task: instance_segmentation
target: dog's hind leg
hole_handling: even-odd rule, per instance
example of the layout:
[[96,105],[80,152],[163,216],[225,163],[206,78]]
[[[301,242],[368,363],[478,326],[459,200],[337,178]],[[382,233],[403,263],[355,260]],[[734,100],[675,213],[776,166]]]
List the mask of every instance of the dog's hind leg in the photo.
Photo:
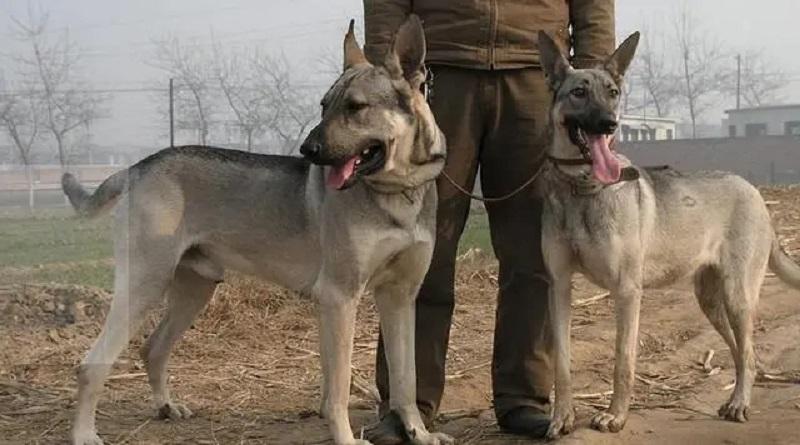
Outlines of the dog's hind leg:
[[149,337],[142,349],[142,356],[145,362],[149,380],[153,393],[155,407],[159,418],[176,420],[189,417],[193,414],[188,408],[181,404],[175,402],[171,399],[168,384],[167,365],[172,348],[206,305],[212,296],[216,287],[217,281],[200,275],[191,268],[181,264],[176,270],[174,278],[167,292],[168,302],[167,310],[159,325]]
[[[752,389],[756,375],[756,364],[753,341],[754,318],[760,287],[763,280],[763,272],[761,277],[748,277],[746,271],[740,274],[734,273],[727,276],[725,283],[725,307],[729,322],[734,335],[737,348],[734,353],[737,358],[736,363],[736,384],[729,401],[722,405],[719,410],[719,416],[731,421],[744,422],[748,420]],[[752,283],[746,283],[747,278],[751,278]]]
[[701,309],[713,326],[722,337],[729,348],[738,369],[739,367],[736,341],[728,319],[725,302],[726,299],[724,285],[718,269],[712,266],[705,266],[696,273],[694,278],[695,292],[699,305]]
[[103,443],[97,435],[95,427],[95,413],[97,402],[105,380],[115,360],[128,343],[130,339],[139,329],[146,313],[163,295],[170,282],[174,265],[166,263],[170,252],[162,245],[155,243],[148,248],[141,246],[134,252],[129,251],[128,244],[135,244],[124,239],[117,242],[116,251],[115,293],[102,331],[78,370],[78,383],[77,410],[72,432],[73,443],[77,445],[98,445]]

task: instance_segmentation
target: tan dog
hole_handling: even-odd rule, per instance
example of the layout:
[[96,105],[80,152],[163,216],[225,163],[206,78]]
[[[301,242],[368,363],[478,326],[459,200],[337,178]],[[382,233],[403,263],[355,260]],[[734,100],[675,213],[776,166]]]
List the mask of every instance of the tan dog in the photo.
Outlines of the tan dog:
[[321,354],[324,379],[321,412],[327,419],[336,445],[368,444],[353,435],[348,415],[354,325],[359,297],[370,290],[375,295],[390,365],[391,407],[398,414],[412,443],[430,445],[453,442],[447,435],[428,432],[417,411],[414,342],[414,299],[430,262],[435,231],[436,179],[444,165],[445,141],[419,89],[422,80],[425,42],[420,20],[413,16],[398,30],[390,56],[382,67],[368,64],[350,29],[345,40],[344,72],[324,98],[322,120],[304,143],[301,151],[311,160],[254,154],[207,147],[183,147],[164,150],[109,178],[90,196],[70,174],[63,177],[64,190],[79,213],[92,217],[117,203],[115,221],[115,293],[103,331],[80,367],[77,412],[73,428],[73,442],[78,445],[102,444],[95,428],[95,411],[100,391],[115,359],[141,324],[147,311],[167,297],[168,310],[142,351],[159,416],[172,419],[187,418],[192,412],[171,398],[167,385],[167,361],[172,347],[211,298],[226,269],[257,276],[317,297],[319,304]]
[[684,277],[693,277],[700,307],[731,349],[736,366],[736,388],[718,413],[726,419],[744,422],[747,418],[756,369],[753,348],[753,324],[760,289],[768,264],[782,280],[800,289],[800,269],[780,248],[766,207],[757,189],[741,178],[730,173],[706,172],[684,175],[669,169],[641,169],[630,165],[613,151],[613,135],[617,128],[620,91],[625,72],[633,58],[638,41],[638,33],[628,38],[603,65],[595,69],[574,70],[551,38],[542,33],[539,38],[542,61],[555,97],[551,113],[553,129],[549,166],[543,177],[546,196],[543,214],[543,252],[552,283],[550,301],[555,344],[555,403],[548,438],[556,438],[571,431],[574,423],[570,373],[570,344],[571,276],[578,271],[598,285],[610,291],[615,302],[617,325],[613,398],[609,409],[594,416],[591,426],[602,431],[620,431],[626,423],[634,381],[640,304],[643,288],[668,285]]

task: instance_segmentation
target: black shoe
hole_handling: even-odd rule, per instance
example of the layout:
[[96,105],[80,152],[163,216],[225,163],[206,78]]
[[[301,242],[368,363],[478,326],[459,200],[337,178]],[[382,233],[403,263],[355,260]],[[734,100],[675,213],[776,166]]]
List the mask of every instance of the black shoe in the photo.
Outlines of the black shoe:
[[401,420],[395,412],[391,411],[385,415],[376,423],[365,428],[364,433],[365,439],[376,445],[399,445],[407,442],[405,430]]
[[520,406],[507,412],[497,419],[498,424],[503,431],[514,434],[528,436],[534,438],[543,438],[546,434],[550,424],[550,415],[538,409],[528,406]]

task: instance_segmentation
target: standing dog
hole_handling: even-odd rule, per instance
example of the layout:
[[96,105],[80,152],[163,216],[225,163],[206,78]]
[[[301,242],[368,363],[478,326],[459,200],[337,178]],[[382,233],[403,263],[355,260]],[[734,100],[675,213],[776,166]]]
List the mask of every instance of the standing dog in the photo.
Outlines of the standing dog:
[[167,297],[168,311],[142,350],[158,414],[173,419],[188,417],[191,411],[169,397],[166,367],[171,348],[210,299],[226,268],[254,275],[315,296],[319,302],[321,355],[324,378],[321,414],[328,419],[335,444],[368,444],[354,438],[347,413],[351,373],[350,364],[357,304],[362,293],[374,291],[387,348],[392,393],[391,406],[401,420],[412,443],[430,445],[453,442],[447,435],[427,432],[416,407],[414,335],[414,300],[431,258],[435,226],[436,189],[434,181],[444,166],[445,141],[420,90],[424,77],[425,41],[420,21],[412,15],[399,29],[384,66],[369,65],[350,30],[345,39],[344,71],[322,101],[322,122],[312,131],[300,150],[308,159],[261,155],[204,147],[184,147],[164,150],[109,178],[90,196],[71,175],[64,175],[63,189],[78,212],[91,217],[123,200],[116,210],[115,257],[115,295],[103,330],[79,370],[78,403],[72,438],[77,445],[102,444],[95,430],[95,407],[111,365],[140,325],[148,309]]
[[542,62],[555,97],[551,112],[553,137],[549,152],[550,163],[544,175],[543,251],[551,281],[551,306],[556,363],[554,411],[548,437],[554,438],[573,430],[574,415],[571,402],[570,345],[571,275],[578,271],[600,286],[610,291],[615,301],[617,324],[613,397],[609,409],[593,417],[591,426],[602,431],[620,431],[626,422],[634,380],[640,302],[643,288],[667,285],[683,277],[693,276],[696,295],[703,311],[730,348],[736,365],[736,386],[730,398],[719,410],[720,417],[742,422],[747,420],[755,369],[752,334],[754,317],[760,288],[768,265],[787,283],[800,289],[800,269],[780,248],[765,205],[757,189],[734,174],[711,172],[683,175],[669,169],[642,169],[629,165],[612,151],[623,76],[633,57],[639,39],[638,33],[629,37],[599,69],[574,70],[551,38],[542,33],[539,37]]

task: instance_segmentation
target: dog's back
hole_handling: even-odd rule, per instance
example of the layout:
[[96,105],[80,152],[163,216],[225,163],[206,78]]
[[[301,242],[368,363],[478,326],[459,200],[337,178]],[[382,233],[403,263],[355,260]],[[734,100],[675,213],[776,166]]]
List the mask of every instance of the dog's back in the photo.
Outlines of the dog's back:
[[655,206],[650,237],[643,247],[646,251],[645,270],[645,286],[652,287],[667,285],[694,272],[702,266],[743,257],[733,253],[742,249],[751,250],[756,257],[765,259],[773,238],[773,232],[768,211],[757,189],[742,178],[731,173],[714,171],[684,173],[663,169],[642,169],[643,186],[652,192]]
[[[302,291],[312,284],[316,271],[315,265],[319,249],[318,222],[312,213],[318,212],[318,199],[324,192],[321,170],[302,158],[259,154],[202,146],[186,146],[162,150],[109,178],[92,195],[85,191],[74,178],[66,175],[63,181],[65,192],[78,212],[86,216],[95,216],[111,208],[119,201],[116,231],[135,241],[141,237],[162,239],[161,245],[169,245],[181,251],[191,247],[195,254],[223,268],[272,279]],[[309,199],[315,203],[307,206]]]

